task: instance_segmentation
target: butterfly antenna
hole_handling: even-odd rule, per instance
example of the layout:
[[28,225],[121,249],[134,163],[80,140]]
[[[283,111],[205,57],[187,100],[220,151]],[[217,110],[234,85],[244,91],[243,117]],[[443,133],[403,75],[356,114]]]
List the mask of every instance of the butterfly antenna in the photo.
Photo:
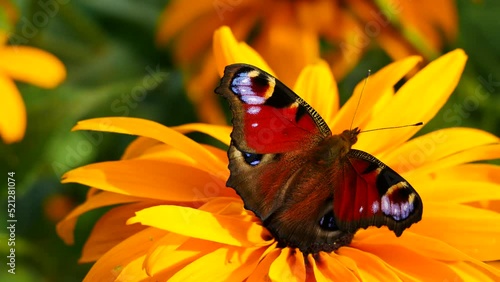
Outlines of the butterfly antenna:
[[418,123],[407,125],[398,126],[388,127],[373,129],[361,131],[360,133],[364,133],[369,132],[381,130],[392,129],[408,127],[417,126],[422,126],[423,124],[423,122],[418,122]]
[[362,96],[364,91],[367,84],[368,79],[371,74],[371,70],[368,70],[368,72],[366,78],[365,78],[363,86],[361,92],[359,96],[358,102],[356,106],[354,114],[351,122],[350,129],[351,131],[354,122],[357,111],[359,107]]

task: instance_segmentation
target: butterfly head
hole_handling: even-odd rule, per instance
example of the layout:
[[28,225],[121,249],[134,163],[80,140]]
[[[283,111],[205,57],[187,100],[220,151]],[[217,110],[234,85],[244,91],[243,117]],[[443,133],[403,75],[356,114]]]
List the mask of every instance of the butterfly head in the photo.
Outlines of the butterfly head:
[[357,142],[359,133],[361,132],[359,128],[357,126],[356,128],[348,130],[344,130],[340,136],[344,140],[352,146],[353,145]]

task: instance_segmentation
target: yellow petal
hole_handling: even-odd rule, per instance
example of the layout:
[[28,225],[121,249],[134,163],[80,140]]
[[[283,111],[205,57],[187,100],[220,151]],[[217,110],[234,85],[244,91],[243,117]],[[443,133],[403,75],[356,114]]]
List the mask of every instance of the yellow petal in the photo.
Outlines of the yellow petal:
[[180,133],[185,134],[193,132],[200,132],[211,136],[227,145],[229,145],[231,139],[230,135],[232,128],[228,126],[216,125],[196,123],[190,124],[185,124],[178,126],[170,127]]
[[228,247],[219,249],[200,258],[178,271],[169,281],[206,281],[208,277],[212,281],[244,281],[258,264],[260,256],[265,248],[242,248]]
[[472,148],[468,150],[458,152],[449,156],[440,159],[428,164],[424,165],[413,170],[404,175],[408,175],[411,179],[412,174],[420,174],[431,173],[443,169],[450,168],[454,166],[459,165],[466,163],[471,162],[486,160],[494,160],[500,158],[500,144],[496,143],[498,144],[485,145]]
[[166,232],[162,230],[153,228],[148,228],[128,238],[103,255],[93,266],[87,274],[84,281],[114,281],[119,276],[121,271],[130,263],[142,258],[149,248],[160,238],[165,235]]
[[328,65],[325,61],[319,61],[318,63],[309,65],[303,69],[298,78],[293,89],[298,95],[312,106],[321,116],[326,121],[331,121],[338,110],[339,106],[339,96],[337,86],[330,69]]
[[24,103],[20,94],[16,86],[11,79],[6,76],[0,69],[0,92],[2,95],[0,106],[0,135],[4,142],[8,144],[22,140],[24,136],[26,128],[26,111]]
[[179,234],[191,237],[220,243],[235,246],[261,246],[267,244],[266,242],[270,237],[266,230],[260,225],[254,222],[243,221],[233,216],[227,216],[185,207],[164,205],[162,206],[157,206],[142,210],[136,213],[136,216],[129,220],[128,224],[138,223],[151,226]]
[[393,150],[388,151],[385,155],[379,156],[389,166],[400,173],[413,170],[421,166],[434,164],[438,160],[456,153],[484,145],[498,143],[500,140],[499,138],[487,132],[481,130],[470,128],[448,128],[437,130],[411,140],[397,147]]
[[[405,177],[417,190],[421,196],[432,191],[429,186],[429,183],[454,181],[459,178],[463,182],[493,185],[500,185],[500,166],[488,164],[476,164],[464,164],[433,171],[428,173],[412,173],[409,176],[405,175]],[[484,198],[488,198],[488,199],[467,204],[473,206],[500,212],[500,200],[491,200],[487,190]],[[460,193],[455,193],[455,191],[448,191],[450,197],[460,197]],[[474,189],[469,188],[471,196],[475,196]],[[470,187],[475,187],[474,185]]]
[[487,182],[469,181],[459,179],[453,179],[423,183],[419,182],[411,182],[413,186],[417,189],[425,204],[427,200],[437,201],[436,202],[446,201],[452,203],[463,203],[487,200],[500,200],[500,184],[495,184]]
[[341,247],[337,252],[340,256],[344,256],[349,258],[355,261],[359,270],[359,273],[363,281],[400,281],[399,277],[389,268],[383,260],[376,256],[368,252],[366,252],[350,247]]
[[214,55],[220,77],[223,75],[225,66],[237,63],[245,63],[253,65],[273,75],[274,75],[271,69],[258,53],[246,44],[237,42],[232,33],[230,27],[224,26],[215,31],[214,35],[213,46]]
[[[339,133],[349,128],[354,118],[354,127],[364,122],[366,119],[370,118],[370,114],[374,107],[385,93],[391,93],[387,91],[392,90],[394,85],[421,61],[421,57],[413,56],[402,60],[392,63],[378,71],[369,77],[365,84],[364,79],[357,85],[348,101],[344,104],[330,124],[332,132]],[[360,96],[364,87],[364,91],[360,101]],[[363,138],[362,134],[359,138]]]
[[279,256],[277,257],[271,265],[269,271],[269,278],[273,281],[306,281],[306,272],[303,254],[298,250],[287,247],[283,249]]
[[255,282],[268,281],[270,280],[269,275],[269,270],[271,266],[280,255],[283,249],[279,248],[273,248],[273,249],[269,251],[259,263],[253,273],[251,273],[247,280],[247,282]]
[[110,117],[108,118],[97,118],[78,122],[78,123],[72,130],[90,130],[110,132],[135,135],[147,137],[158,140],[175,148],[189,156],[190,156],[206,168],[211,171],[217,172],[225,170],[227,165],[219,159],[208,152],[198,143],[190,139],[174,130],[157,123],[147,120],[135,118],[119,117]]
[[40,87],[48,88],[52,88],[60,84],[66,77],[66,71],[64,66],[61,61],[51,54],[36,48],[25,46],[13,46],[0,49],[0,71],[16,80],[33,84]]
[[163,161],[134,159],[99,163],[92,164],[72,170],[64,175],[62,181],[64,183],[74,182],[89,186],[96,187],[103,190],[121,194],[154,199],[184,202],[200,202],[212,197],[237,197],[232,189],[225,187],[225,183],[227,176],[221,177],[213,175],[193,167]]
[[163,237],[154,245],[151,247],[144,262],[144,267],[149,276],[155,276],[161,273],[169,277],[170,277],[189,264],[206,255],[224,246],[218,243],[193,238],[189,238],[175,233],[168,233]]
[[[385,111],[380,112],[365,125],[366,129],[376,128],[380,128],[394,125],[395,118],[399,125],[412,124],[420,121],[427,123],[439,110],[444,104],[455,88],[462,72],[467,58],[463,50],[458,49],[449,53],[430,63],[407,82],[399,89],[393,99],[388,104]],[[373,154],[376,154],[390,148],[396,147],[403,143],[416,133],[421,128],[415,127],[408,127],[395,130],[391,130],[379,131],[373,134],[365,134],[359,140],[355,147],[366,150]]]
[[432,173],[420,174],[412,174],[412,179],[411,183],[417,182],[424,183],[429,183],[433,181],[444,181],[456,179],[460,178],[461,180],[466,181],[486,182],[500,184],[500,166],[489,164],[473,163],[471,164],[463,164],[450,167],[438,170],[433,171]]
[[433,238],[441,240],[474,258],[483,261],[499,260],[500,258],[500,226],[497,222],[500,222],[500,214],[492,211],[481,209],[459,204],[430,202],[425,203],[423,218],[420,222],[411,227],[411,231],[417,233]]
[[80,215],[94,209],[101,207],[113,205],[133,202],[141,200],[140,198],[118,194],[106,192],[102,192],[92,197],[87,198],[86,202],[85,202],[77,207],[60,222],[57,224],[56,229],[58,236],[67,244],[74,244],[74,237],[73,233],[75,225],[77,220]]
[[[143,266],[143,262],[145,258],[145,254],[134,258],[122,266],[118,267],[119,273],[115,280],[109,280],[112,281],[147,281],[151,279],[144,270],[142,266]],[[155,276],[154,279],[157,281],[164,281],[159,277]]]
[[94,226],[92,231],[83,248],[81,257],[79,260],[80,263],[85,263],[95,261],[98,259],[113,247],[127,238],[148,227],[137,225],[126,225],[126,221],[131,217],[134,216],[135,211],[143,209],[160,203],[153,201],[142,201],[138,203],[123,205],[112,209],[102,216]]

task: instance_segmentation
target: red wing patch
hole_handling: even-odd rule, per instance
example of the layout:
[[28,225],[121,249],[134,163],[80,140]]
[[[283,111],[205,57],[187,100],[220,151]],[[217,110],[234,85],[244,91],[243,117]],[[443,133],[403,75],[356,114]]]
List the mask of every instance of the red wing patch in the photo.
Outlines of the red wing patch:
[[275,78],[263,71],[251,65],[237,64],[226,67],[220,86],[216,88],[215,92],[224,96],[229,101],[233,114],[233,130],[232,137],[237,147],[244,151],[261,154],[270,153],[279,153],[297,150],[307,144],[320,140],[325,136],[331,135],[329,128],[317,112],[291,90]]
[[422,202],[419,196],[412,186],[397,173],[369,154],[359,150],[351,150],[342,163],[340,173],[334,183],[334,211],[339,227],[352,233],[359,228],[365,228],[372,225],[379,227],[386,224],[398,237],[407,228],[422,218]]

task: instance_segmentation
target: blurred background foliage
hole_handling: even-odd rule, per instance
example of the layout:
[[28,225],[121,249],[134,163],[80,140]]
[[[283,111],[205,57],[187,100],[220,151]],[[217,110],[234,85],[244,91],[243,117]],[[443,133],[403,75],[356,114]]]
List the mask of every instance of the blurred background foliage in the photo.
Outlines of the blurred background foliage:
[[[55,225],[62,216],[83,200],[87,189],[75,184],[60,185],[60,178],[66,170],[90,163],[118,159],[133,137],[124,135],[77,132],[69,132],[79,120],[108,116],[125,116],[149,119],[169,126],[198,121],[194,110],[186,95],[181,70],[172,63],[172,52],[166,48],[159,48],[154,44],[158,19],[167,2],[162,0],[134,1],[130,0],[86,1],[62,1],[46,26],[37,28],[24,44],[46,50],[59,58],[67,67],[67,79],[56,89],[48,90],[21,83],[16,83],[25,101],[28,114],[28,125],[25,137],[21,142],[9,145],[0,144],[1,171],[5,174],[10,171],[16,172],[17,185],[16,204],[16,273],[14,277],[4,270],[8,248],[6,241],[8,235],[5,228],[0,229],[0,246],[2,266],[0,281],[80,281],[91,266],[77,263],[83,245],[96,219],[103,211],[87,213],[79,220],[75,230],[76,244],[68,247],[55,234]],[[473,1],[457,0],[459,24],[457,40],[445,47],[445,52],[460,47],[470,56],[461,82],[449,101],[432,122],[426,125],[419,134],[442,128],[458,125],[479,128],[500,135],[500,2],[495,0]],[[377,46],[372,46],[355,69],[339,83],[342,102],[346,101],[356,83],[363,79],[368,69],[377,70],[391,61]],[[42,9],[38,0],[14,1],[19,10],[19,20],[12,33],[23,35],[26,22]],[[5,223],[6,193],[2,190],[0,220]],[[138,87],[145,87],[147,94],[138,98],[131,93]],[[154,78],[154,88],[143,83],[145,77]],[[211,95],[213,89],[207,89],[207,95]]]

